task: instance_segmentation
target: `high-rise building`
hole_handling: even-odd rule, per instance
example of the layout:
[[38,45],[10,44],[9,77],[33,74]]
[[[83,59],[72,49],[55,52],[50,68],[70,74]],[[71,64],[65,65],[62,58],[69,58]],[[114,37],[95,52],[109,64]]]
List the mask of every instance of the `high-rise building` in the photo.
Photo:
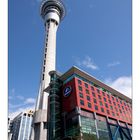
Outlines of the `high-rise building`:
[[92,76],[81,70],[76,67],[73,67],[65,73],[60,75],[55,71],[50,72],[51,79],[50,83],[50,87],[45,90],[50,91],[49,98],[49,111],[48,115],[49,132],[49,136],[48,140],[61,140],[65,139],[78,140],[131,140],[132,138],[132,103],[131,105],[132,100],[126,96],[116,90],[112,88],[100,81],[96,79]]
[[31,132],[31,127],[33,116],[33,111],[31,110],[23,112],[22,112],[13,119],[11,120],[10,125],[10,134],[12,134],[10,137],[11,140],[29,140]]
[[11,140],[12,136],[11,129],[12,125],[11,127],[11,120],[9,116],[8,119],[8,140]]
[[55,70],[56,60],[56,35],[57,29],[62,19],[64,18],[65,14],[65,8],[63,4],[60,0],[43,0],[41,6],[41,10],[40,8],[42,19],[43,17],[46,32],[45,45],[44,49],[44,53],[41,76],[40,85],[37,101],[36,105],[34,118],[33,121],[33,126],[31,139],[34,140],[46,140],[47,138],[47,125],[48,127],[47,121],[48,103],[48,93],[43,90],[49,86],[50,79],[49,72],[53,70]]

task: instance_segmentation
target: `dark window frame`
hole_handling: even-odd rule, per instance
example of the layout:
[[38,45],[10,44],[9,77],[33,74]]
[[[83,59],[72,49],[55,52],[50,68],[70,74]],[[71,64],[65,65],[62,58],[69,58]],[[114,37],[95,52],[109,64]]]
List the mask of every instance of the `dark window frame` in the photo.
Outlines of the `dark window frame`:
[[84,105],[84,100],[81,100],[80,98],[80,105]]
[[91,96],[86,96],[86,98],[89,102],[91,100],[90,97]]
[[90,104],[88,101],[88,108],[92,108],[91,102]]

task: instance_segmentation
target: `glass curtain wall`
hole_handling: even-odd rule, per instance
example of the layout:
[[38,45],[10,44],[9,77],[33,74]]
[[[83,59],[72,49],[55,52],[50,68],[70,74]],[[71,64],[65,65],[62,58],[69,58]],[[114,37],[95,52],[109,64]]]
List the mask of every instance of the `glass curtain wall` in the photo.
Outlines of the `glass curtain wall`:
[[97,124],[97,128],[99,136],[99,140],[109,140],[110,138],[107,124],[106,118],[102,116],[97,115],[97,120],[96,118]]
[[88,139],[93,140],[97,140],[97,136],[95,123],[95,119],[86,117],[85,116],[81,116],[81,128],[82,126],[81,130],[83,135],[83,139],[86,140],[90,140]]

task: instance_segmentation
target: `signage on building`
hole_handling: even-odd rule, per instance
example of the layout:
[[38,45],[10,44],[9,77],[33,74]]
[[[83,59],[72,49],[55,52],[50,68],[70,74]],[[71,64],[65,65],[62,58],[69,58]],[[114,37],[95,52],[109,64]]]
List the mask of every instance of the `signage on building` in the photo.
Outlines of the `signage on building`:
[[64,90],[63,93],[64,97],[68,97],[71,93],[72,89],[71,86],[67,86]]

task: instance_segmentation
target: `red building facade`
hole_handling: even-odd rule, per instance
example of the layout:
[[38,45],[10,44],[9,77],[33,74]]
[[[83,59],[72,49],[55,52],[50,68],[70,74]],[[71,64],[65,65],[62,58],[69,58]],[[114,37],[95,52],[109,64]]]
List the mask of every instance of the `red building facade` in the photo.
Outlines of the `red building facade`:
[[[96,79],[90,75],[82,71],[75,67],[73,67],[67,72],[63,75],[62,75],[60,79],[63,80],[63,86],[61,91],[62,97],[62,112],[66,112],[67,114],[71,114],[72,111],[76,108],[80,109],[80,113],[78,114],[85,116],[89,116],[89,118],[94,118],[92,114],[96,114],[99,120],[104,121],[109,118],[110,122],[115,125],[119,124],[120,127],[126,127],[132,131],[132,110],[131,99],[122,94],[114,89],[108,86]],[[126,137],[131,139],[131,136]],[[113,140],[113,133],[112,135],[111,134]],[[123,136],[119,136],[122,137],[123,140]],[[121,135],[121,134],[122,133],[118,134]],[[117,125],[116,128],[117,130]]]
[[71,95],[67,97],[63,97],[63,102],[64,110],[68,112],[70,111],[77,106],[83,109],[88,111],[95,112],[102,115],[107,116],[111,118],[119,120],[127,123],[132,124],[132,118],[131,111],[132,113],[132,108],[131,104],[119,98],[107,93],[96,87],[76,77],[73,78],[73,79],[64,85],[63,90],[67,87],[70,86],[72,89]]

